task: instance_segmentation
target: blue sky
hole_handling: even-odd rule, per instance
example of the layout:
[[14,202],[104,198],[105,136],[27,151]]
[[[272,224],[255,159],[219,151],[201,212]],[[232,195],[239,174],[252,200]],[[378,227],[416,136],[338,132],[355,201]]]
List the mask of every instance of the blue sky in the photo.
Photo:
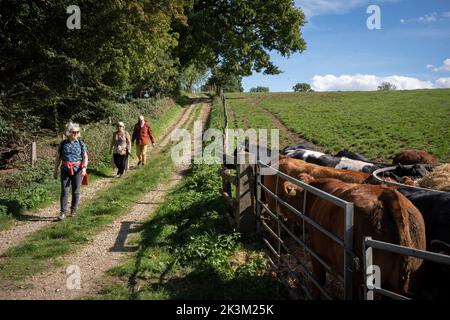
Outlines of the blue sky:
[[[376,90],[377,85],[383,81],[393,82],[399,89],[450,87],[450,0],[295,0],[296,5],[304,10],[308,22],[301,30],[308,47],[303,53],[293,55],[288,59],[273,52],[271,56],[275,64],[283,70],[282,75],[268,76],[256,73],[242,80],[245,91],[257,86],[267,86],[272,91],[291,91],[295,83],[302,82],[310,83],[316,91],[351,90]],[[381,12],[381,30],[368,30],[366,22],[370,15],[366,11],[369,5],[379,5]]]

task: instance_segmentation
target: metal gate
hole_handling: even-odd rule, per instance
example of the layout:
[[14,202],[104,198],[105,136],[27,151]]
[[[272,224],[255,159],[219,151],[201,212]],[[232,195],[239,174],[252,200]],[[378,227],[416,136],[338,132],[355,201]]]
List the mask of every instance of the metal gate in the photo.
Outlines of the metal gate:
[[450,266],[450,256],[445,255],[411,248],[394,244],[376,240],[374,240],[370,237],[365,237],[363,243],[365,279],[364,283],[365,293],[365,300],[374,300],[374,293],[397,300],[410,300],[410,298],[382,288],[373,283],[371,277],[373,276],[372,267],[374,265],[372,249],[381,250],[401,255],[414,257]]
[[[333,295],[326,288],[321,286],[308,267],[307,254],[314,257],[327,271],[328,274],[333,274],[343,282],[343,298],[347,300],[352,298],[352,275],[354,263],[353,254],[353,204],[345,201],[327,193],[306,184],[258,160],[256,176],[257,198],[257,210],[258,232],[263,228],[276,239],[276,249],[265,237],[263,240],[268,250],[268,258],[272,267],[284,284],[288,286],[286,278],[282,276],[281,270],[287,270],[289,274],[299,279],[299,285],[305,296],[308,300],[312,298],[311,291],[307,283],[313,284],[321,293],[326,299],[334,299]],[[308,192],[309,192],[344,209],[344,214],[345,222],[344,239],[341,239],[325,229],[305,214],[306,202]],[[334,270],[316,253],[309,246],[305,238],[305,223],[309,224],[344,248],[344,270]],[[268,169],[279,178],[288,181],[304,189],[303,213],[284,201],[261,183],[261,168]],[[261,201],[261,195],[263,190],[270,194],[276,200],[277,208],[279,203],[297,216],[302,222],[303,232],[301,238],[292,232],[289,227],[285,225],[277,212],[272,212],[265,203]],[[289,263],[283,253],[286,252],[292,256],[291,250],[286,243],[287,239],[282,239],[281,230],[290,237],[290,241],[294,241],[304,252],[302,259],[293,254],[300,268],[301,275],[290,267]],[[272,230],[261,218],[261,213],[263,208],[277,224],[277,230]]]

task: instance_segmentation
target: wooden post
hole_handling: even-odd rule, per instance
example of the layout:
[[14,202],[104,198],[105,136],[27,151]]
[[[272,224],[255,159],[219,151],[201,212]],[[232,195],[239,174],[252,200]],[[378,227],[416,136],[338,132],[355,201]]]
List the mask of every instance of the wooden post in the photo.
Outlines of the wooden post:
[[261,203],[258,201],[262,199],[261,198],[262,187],[261,187],[260,183],[262,183],[261,174],[261,172],[259,164],[256,164],[255,170],[256,180],[255,185],[256,183],[256,200],[255,198],[256,206],[256,231],[259,235],[261,232]]
[[37,160],[37,151],[36,142],[32,142],[31,155],[31,164],[33,168]]
[[237,169],[238,182],[237,189],[237,199],[236,222],[241,233],[250,233],[256,231],[255,206],[255,187],[254,183],[255,171],[255,164],[249,164],[250,153],[244,152],[245,158],[245,164],[238,164]]

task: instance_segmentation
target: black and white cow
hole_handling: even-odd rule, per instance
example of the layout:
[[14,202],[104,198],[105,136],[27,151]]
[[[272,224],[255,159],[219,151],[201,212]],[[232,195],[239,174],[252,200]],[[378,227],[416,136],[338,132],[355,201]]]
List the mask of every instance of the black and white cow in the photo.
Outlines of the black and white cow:
[[323,166],[336,168],[341,169],[371,173],[376,170],[385,166],[369,162],[352,159],[345,157],[338,157],[326,154],[321,152],[303,149],[297,149],[295,150],[290,150],[290,152],[286,153],[286,156],[294,158],[303,160],[307,162],[312,163]]
[[375,163],[358,153],[346,150],[342,150],[340,151],[333,156],[338,157],[344,157],[348,158],[365,162],[373,163]]
[[288,156],[292,153],[299,149],[314,151],[314,148],[308,143],[304,142],[292,146],[288,146],[281,150],[280,153],[283,155]]

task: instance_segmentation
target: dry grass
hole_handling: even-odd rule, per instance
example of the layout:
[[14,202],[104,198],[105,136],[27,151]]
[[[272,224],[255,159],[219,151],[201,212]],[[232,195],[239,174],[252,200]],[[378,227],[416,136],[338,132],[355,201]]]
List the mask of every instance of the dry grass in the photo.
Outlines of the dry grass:
[[445,164],[434,168],[434,170],[424,177],[416,182],[419,187],[427,188],[444,191],[450,191],[450,164]]

